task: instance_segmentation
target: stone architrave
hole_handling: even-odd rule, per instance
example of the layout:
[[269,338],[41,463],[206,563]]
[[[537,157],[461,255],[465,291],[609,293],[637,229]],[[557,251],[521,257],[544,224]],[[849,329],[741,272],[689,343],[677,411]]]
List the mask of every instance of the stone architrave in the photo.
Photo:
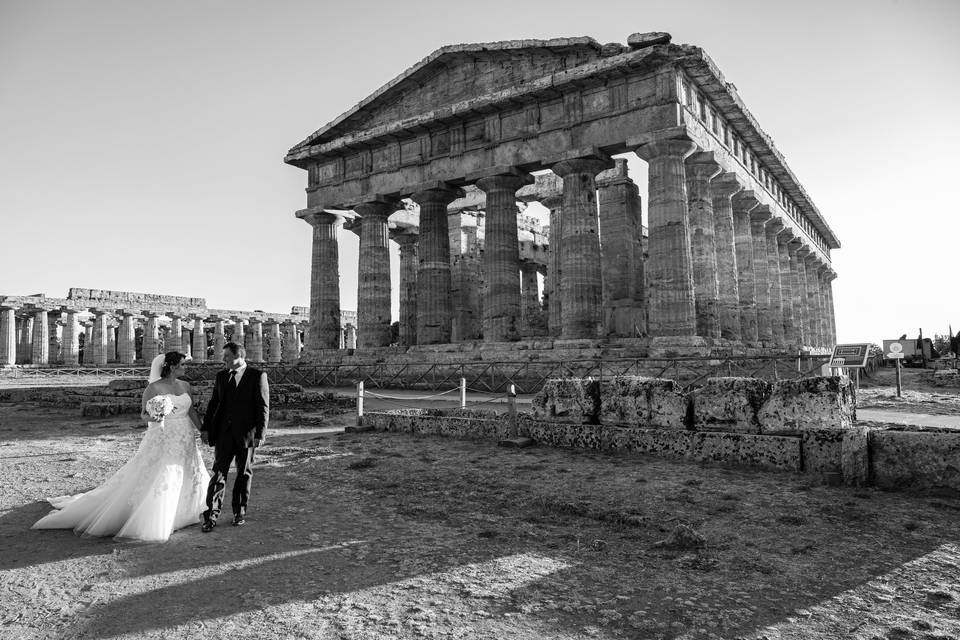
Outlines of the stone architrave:
[[34,311],[32,343],[31,362],[34,365],[45,366],[49,364],[49,336],[48,311],[44,309],[38,309]]
[[338,348],[340,328],[339,258],[338,237],[338,229],[342,221],[341,217],[322,211],[307,213],[303,218],[312,228],[311,286],[310,291],[310,325],[308,351],[313,352],[318,350]]
[[263,345],[263,325],[261,320],[254,318],[249,322],[249,330],[246,332],[247,340],[246,346],[248,359],[254,362],[264,362]]
[[399,336],[400,344],[404,346],[411,346],[417,344],[416,332],[417,328],[417,280],[418,258],[418,235],[414,233],[398,233],[394,238],[400,249],[399,316]]
[[379,201],[363,203],[354,207],[355,212],[360,215],[360,232],[357,317],[359,348],[365,348],[389,346],[391,342],[391,276],[390,269],[388,217],[403,205],[395,200],[385,199]]
[[742,187],[733,173],[722,173],[711,181],[710,186],[713,201],[718,286],[718,308],[721,337],[730,340],[739,341],[743,339],[740,312],[739,280],[732,196],[741,191]]
[[559,287],[562,276],[561,267],[562,262],[561,258],[562,208],[563,195],[550,195],[541,199],[540,204],[549,210],[549,259],[546,282],[547,286],[545,296],[547,300],[549,333],[553,336],[559,336],[561,331],[561,304]]
[[119,363],[129,365],[134,363],[136,359],[135,345],[135,320],[134,316],[131,312],[123,311],[121,319],[117,345],[118,359]]
[[159,354],[159,316],[149,311],[146,315],[147,320],[144,329],[142,346],[141,350],[144,363],[151,364],[153,359]]
[[785,329],[780,265],[779,246],[777,236],[784,227],[783,222],[777,217],[773,217],[764,228],[767,250],[767,260],[770,297],[770,321],[774,344],[781,349],[786,347]]
[[164,346],[165,352],[174,351],[184,353],[190,347],[189,343],[185,343],[182,338],[183,334],[183,316],[176,313],[170,313],[171,322],[167,334],[167,338]]
[[820,290],[819,273],[821,267],[819,258],[812,252],[805,257],[807,302],[810,312],[810,323],[811,347],[820,348],[825,345],[823,330],[823,325]]
[[758,205],[750,211],[751,234],[753,245],[753,273],[754,271],[758,338],[763,345],[769,347],[775,346],[771,315],[769,261],[769,251],[766,236],[766,226],[772,215],[769,207],[765,205]]
[[696,335],[696,313],[686,178],[685,159],[697,149],[692,142],[685,140],[663,140],[640,146],[634,151],[649,164],[648,238],[649,256],[646,266],[649,333],[654,337],[692,336]]
[[788,261],[791,278],[792,305],[794,322],[794,333],[797,346],[802,348],[806,343],[807,328],[804,314],[805,298],[804,283],[800,271],[801,262],[798,257],[798,250],[802,243],[795,235],[787,242]]
[[64,319],[64,324],[62,342],[62,356],[63,364],[69,366],[77,366],[79,363],[79,338],[81,331],[77,310],[71,309],[63,309],[61,315]]
[[29,313],[20,319],[20,331],[18,343],[18,353],[17,362],[24,364],[28,364],[32,362],[32,353],[33,325],[34,321],[32,313]]
[[563,179],[563,200],[561,208],[561,257],[560,276],[561,337],[565,339],[598,338],[603,324],[603,292],[595,177],[602,171],[615,166],[611,158],[597,154],[591,156],[563,160],[552,165],[551,170]]
[[690,228],[690,241],[695,291],[695,303],[697,334],[704,337],[717,338],[721,336],[719,316],[719,289],[715,232],[715,215],[710,181],[722,171],[712,152],[696,152],[686,159],[686,174]]
[[418,251],[417,292],[417,344],[441,344],[450,342],[452,333],[453,306],[451,296],[452,287],[450,257],[450,244],[447,215],[447,205],[463,195],[462,190],[438,183],[412,193],[411,199],[420,206],[420,239]]
[[285,320],[281,325],[281,338],[282,342],[281,355],[281,360],[286,363],[296,362],[299,358],[300,354],[299,343],[299,336],[296,324],[289,320]]
[[[192,350],[192,358],[194,362],[203,362],[207,361],[207,339],[204,324],[204,319],[199,316],[194,316],[193,321]],[[219,358],[221,354],[216,352],[213,358]]]
[[0,306],[0,366],[10,366],[16,364],[17,347],[16,332],[16,312],[15,308],[6,306]]
[[603,291],[604,325],[603,334],[608,335],[630,337],[641,335],[646,331],[643,296],[644,288],[644,265],[642,239],[641,205],[638,186],[629,177],[625,158],[617,158],[613,170],[602,172],[597,179]]
[[798,336],[796,313],[794,307],[794,290],[796,286],[794,274],[790,266],[789,249],[789,243],[793,236],[793,232],[788,228],[784,228],[777,236],[779,263],[784,334],[785,344],[791,349],[799,348],[800,342]]
[[529,174],[510,168],[496,170],[495,174],[481,177],[471,176],[476,186],[486,194],[485,241],[483,255],[483,269],[486,291],[482,307],[483,338],[485,342],[497,342],[519,339],[523,313],[521,302],[521,291],[516,191],[526,184],[532,183],[533,179]]

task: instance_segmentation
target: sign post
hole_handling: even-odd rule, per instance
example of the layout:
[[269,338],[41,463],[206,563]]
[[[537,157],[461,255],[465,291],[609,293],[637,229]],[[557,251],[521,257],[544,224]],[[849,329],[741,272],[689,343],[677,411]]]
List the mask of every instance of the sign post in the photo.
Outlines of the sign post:
[[891,342],[888,346],[889,352],[885,354],[886,358],[894,360],[896,369],[896,394],[899,399],[902,394],[901,371],[901,361],[904,357],[903,350],[903,345],[899,342]]

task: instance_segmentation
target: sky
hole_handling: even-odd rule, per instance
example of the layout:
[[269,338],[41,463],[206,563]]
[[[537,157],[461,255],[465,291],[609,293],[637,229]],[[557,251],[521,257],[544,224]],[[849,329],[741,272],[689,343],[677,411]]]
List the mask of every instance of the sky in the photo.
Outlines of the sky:
[[[960,210],[948,187],[960,181],[960,1],[934,0],[593,2],[554,0],[546,3],[425,1],[277,2],[217,1],[193,2],[0,0],[0,295],[65,295],[71,286],[204,297],[209,307],[279,311],[309,303],[310,227],[293,214],[306,205],[306,172],[281,162],[288,149],[436,49],[447,44],[534,38],[589,36],[601,43],[624,42],[632,32],[668,31],[675,42],[702,46],[743,98],[840,239],[843,248],[832,252],[839,342],[874,342],[923,329],[924,336],[960,330],[960,300],[956,284]],[[341,308],[356,309],[357,238],[341,230]]]

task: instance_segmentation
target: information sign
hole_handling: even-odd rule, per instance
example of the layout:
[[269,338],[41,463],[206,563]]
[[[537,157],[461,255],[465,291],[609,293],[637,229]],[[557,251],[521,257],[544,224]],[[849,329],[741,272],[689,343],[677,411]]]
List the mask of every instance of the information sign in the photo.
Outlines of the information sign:
[[839,368],[864,368],[869,357],[870,347],[869,343],[861,344],[839,344],[834,347],[833,353],[831,358],[830,367]]

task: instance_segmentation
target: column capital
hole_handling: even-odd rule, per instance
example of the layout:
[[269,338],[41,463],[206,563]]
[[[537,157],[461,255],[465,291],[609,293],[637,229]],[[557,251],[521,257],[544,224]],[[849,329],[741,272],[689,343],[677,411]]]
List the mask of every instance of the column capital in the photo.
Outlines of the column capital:
[[[634,153],[642,159],[648,162],[655,158],[665,156],[678,156],[684,160],[696,151],[697,147],[695,143],[687,139],[672,138],[643,143],[634,147]],[[627,145],[632,146],[629,139]]]
[[796,248],[796,252],[799,258],[805,262],[807,257],[812,253],[811,249],[801,240],[797,249]]
[[539,201],[541,205],[551,211],[557,210],[562,204],[563,198],[561,192],[556,194],[553,194],[542,197]]
[[756,194],[753,190],[745,189],[735,194],[732,198],[734,209],[741,213],[749,213],[760,204]]
[[779,244],[783,245],[788,247],[793,240],[796,236],[794,231],[791,227],[784,226],[778,233],[777,239]]
[[[815,265],[813,266],[819,265],[819,258],[812,249],[804,256],[804,261],[809,265]],[[808,265],[808,270],[810,268]]]
[[698,178],[704,178],[707,180],[711,180],[722,172],[722,168],[715,158],[714,152],[706,151],[697,151],[687,157],[685,161],[690,174]]
[[401,247],[405,247],[416,244],[419,240],[419,233],[415,233],[411,231],[406,231],[402,232],[394,233],[391,238]]
[[387,217],[396,211],[403,209],[403,203],[398,199],[382,196],[375,199],[357,204],[352,209],[363,218],[370,217]]
[[772,211],[768,205],[758,205],[753,208],[749,212],[752,223],[760,223],[764,225],[772,218]]
[[445,206],[457,199],[465,196],[463,189],[442,181],[431,181],[416,186],[412,188],[410,198],[419,205],[423,205],[427,203],[432,203],[441,204]]
[[786,228],[781,218],[775,215],[771,217],[766,226],[766,229],[772,233],[776,237]]
[[583,155],[571,157],[564,157],[552,163],[551,170],[557,175],[561,177],[577,173],[589,173],[594,176],[607,169],[613,168],[615,164],[614,160],[607,155],[596,150]]
[[297,217],[305,221],[313,227],[317,227],[323,225],[334,225],[343,220],[343,216],[336,214],[330,213],[318,208],[313,208],[309,209],[301,210],[296,213]]
[[732,197],[744,189],[737,178],[735,173],[722,171],[709,183],[714,195],[720,197]]
[[533,184],[535,180],[531,174],[512,165],[501,165],[470,173],[466,177],[467,181],[476,185],[480,190],[485,191],[496,188],[507,189],[512,188],[516,190],[525,185]]

